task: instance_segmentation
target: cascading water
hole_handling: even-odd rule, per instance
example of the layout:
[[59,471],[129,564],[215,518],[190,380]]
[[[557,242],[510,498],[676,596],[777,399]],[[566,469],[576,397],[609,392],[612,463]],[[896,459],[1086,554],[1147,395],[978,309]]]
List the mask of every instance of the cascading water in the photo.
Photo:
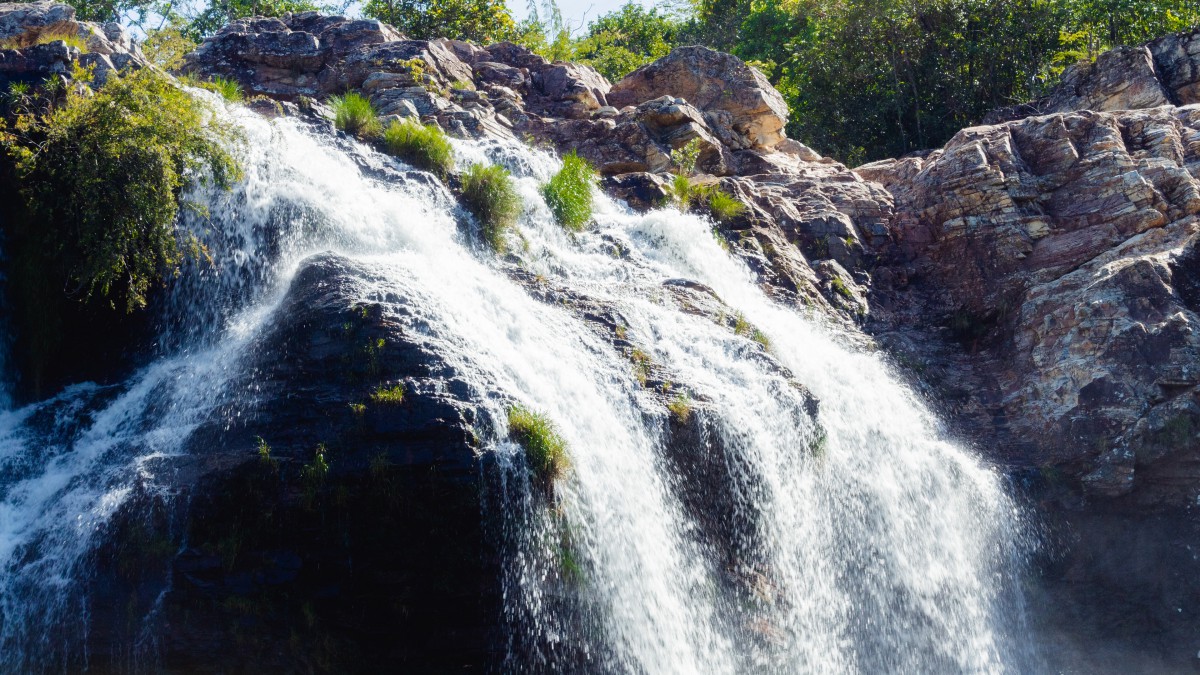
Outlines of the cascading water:
[[[993,472],[941,437],[935,418],[893,377],[879,357],[846,347],[847,338],[766,298],[745,266],[720,247],[703,219],[668,210],[638,216],[601,197],[594,229],[570,236],[553,224],[536,188],[556,168],[553,158],[515,145],[459,143],[460,160],[505,163],[517,176],[526,204],[518,263],[500,261],[458,228],[458,211],[447,191],[427,180],[406,179],[391,160],[284,120],[273,122],[234,112],[249,138],[246,179],[229,194],[204,194],[212,223],[196,226],[219,265],[188,270],[165,305],[165,354],[119,387],[78,385],[45,402],[0,414],[0,671],[19,672],[85,662],[78,648],[87,629],[86,567],[95,534],[134,489],[168,491],[171,477],[159,475],[160,459],[184,451],[189,433],[218,412],[233,416],[256,392],[239,386],[248,355],[304,256],[331,248],[373,271],[358,291],[365,299],[403,289],[442,355],[481,392],[498,392],[552,418],[568,444],[572,467],[549,500],[530,482],[519,447],[504,438],[505,403],[487,396],[500,489],[485,515],[502,524],[508,658],[498,669],[648,673],[1001,672],[1027,670],[1016,585],[1027,543],[1019,514]],[[547,303],[534,289],[544,287],[606,307],[619,320],[624,338],[698,403],[688,440],[638,379],[627,354],[566,304]],[[701,283],[770,339],[770,350],[708,317],[683,309],[663,282],[682,278]]]

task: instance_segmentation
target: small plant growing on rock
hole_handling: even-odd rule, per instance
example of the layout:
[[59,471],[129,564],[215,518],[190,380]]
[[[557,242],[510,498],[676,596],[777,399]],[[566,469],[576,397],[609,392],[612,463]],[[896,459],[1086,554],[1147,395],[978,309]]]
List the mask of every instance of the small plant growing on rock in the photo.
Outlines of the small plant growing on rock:
[[769,350],[771,345],[769,337],[759,329],[756,328],[752,330],[751,339],[761,345],[764,349]]
[[405,120],[401,122],[394,122],[384,131],[384,143],[388,153],[401,159],[420,169],[426,170],[444,179],[454,167],[453,148],[443,131],[434,125],[424,125],[414,120]]
[[671,401],[666,406],[675,419],[682,423],[686,423],[690,417],[692,410],[692,400],[690,396],[687,392],[680,392],[673,397]]
[[508,412],[509,435],[524,448],[529,467],[537,480],[551,483],[562,478],[569,468],[566,444],[551,421],[545,416],[518,404],[511,407]]
[[480,164],[472,164],[462,177],[462,197],[464,204],[480,221],[483,237],[494,250],[501,253],[505,248],[505,235],[514,225],[521,209],[521,201],[508,171],[503,167],[495,165],[487,166]]
[[734,332],[738,335],[749,336],[752,331],[752,326],[741,312],[738,312],[734,318]]
[[689,176],[695,173],[699,157],[701,153],[701,143],[699,138],[694,138],[681,148],[672,150],[670,156],[673,163],[681,175]]
[[356,136],[365,137],[378,133],[380,125],[376,111],[368,99],[359,94],[351,92],[343,95],[329,97],[328,102],[335,114],[335,126],[339,129]]
[[244,101],[244,94],[241,85],[234,80],[218,76],[207,82],[199,83],[202,88],[218,93],[228,102],[238,103]]
[[630,354],[630,358],[634,365],[634,375],[640,385],[645,386],[650,373],[652,361],[650,357],[647,353],[640,349],[634,348]]
[[705,192],[708,207],[712,214],[714,219],[721,223],[728,223],[744,213],[747,206],[732,196],[717,188],[709,188]]
[[276,461],[271,455],[271,446],[259,435],[256,439],[257,445],[256,450],[260,463],[265,466],[270,467],[276,466]]
[[371,394],[371,400],[377,404],[386,405],[398,405],[404,402],[406,391],[404,386],[401,382],[389,387],[381,385]]
[[689,175],[684,174],[676,174],[672,179],[671,183],[668,187],[668,191],[677,207],[682,211],[687,211],[691,205],[693,194],[693,189]]
[[841,278],[835,276],[830,281],[830,287],[839,295],[849,300],[853,300],[853,294],[852,292]]
[[366,410],[366,406],[364,403],[349,403],[348,406],[352,414],[355,418],[360,419],[365,415]]
[[546,202],[559,224],[572,231],[580,231],[592,217],[593,207],[593,188],[595,184],[595,171],[589,162],[573,151],[563,157],[563,166],[541,190]]

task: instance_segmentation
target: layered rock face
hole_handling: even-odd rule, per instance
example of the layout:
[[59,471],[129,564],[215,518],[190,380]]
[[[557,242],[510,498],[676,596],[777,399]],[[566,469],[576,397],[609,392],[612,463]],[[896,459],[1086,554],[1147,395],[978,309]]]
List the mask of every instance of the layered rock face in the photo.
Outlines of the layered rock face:
[[[530,141],[580,153],[600,170],[606,190],[638,209],[652,208],[664,200],[673,151],[696,143],[702,182],[718,185],[749,208],[718,230],[780,302],[819,310],[865,344],[877,340],[941,406],[951,427],[1026,487],[1053,534],[1056,557],[1045,576],[1048,625],[1062,631],[1084,618],[1094,638],[1146,636],[1126,629],[1136,615],[1169,669],[1192,662],[1169,637],[1187,635],[1200,620],[1187,605],[1200,571],[1188,553],[1197,525],[1188,508],[1200,498],[1200,249],[1200,33],[1167,36],[1142,47],[1116,49],[1065,74],[1063,85],[1044,100],[993,113],[988,124],[963,130],[942,149],[850,169],[784,136],[787,106],[760,73],[733,57],[700,47],[682,48],[612,84],[588,66],[549,61],[510,42],[483,47],[454,40],[408,40],[386,24],[308,13],[233,22],[188,56],[184,70],[199,76],[235,78],[248,93],[293,102],[357,89],[388,119],[417,118],[461,137]],[[402,346],[393,367],[419,395],[403,418],[385,412],[315,423],[317,409],[356,390],[332,372],[348,347],[330,337],[345,319],[338,281],[360,273],[337,259],[322,259],[300,275],[293,301],[296,321],[281,328],[261,364],[266,382],[298,394],[240,424],[286,430],[280,441],[296,447],[320,436],[355,436],[387,460],[381,496],[374,494],[372,456],[348,457],[340,480],[365,499],[394,499],[393,489],[475,494],[478,461],[468,435],[473,404],[454,392],[436,357],[368,308],[362,334]],[[215,607],[202,621],[235,621],[237,612],[278,611],[279,591],[320,595],[320,582],[292,570],[289,553],[332,547],[329,532],[313,527],[311,540],[278,541],[260,522],[247,520],[246,555],[224,563],[217,525],[243,517],[222,493],[237,494],[293,524],[304,520],[302,486],[271,482],[268,465],[246,466],[247,446],[212,453],[191,523],[199,552],[176,565],[184,574],[166,614],[182,621],[196,601]],[[74,21],[64,5],[0,5],[0,35],[29,34],[63,23],[103,33],[113,45],[109,61],[141,58],[127,40]],[[49,77],[82,58],[61,42],[0,52],[0,78]],[[361,649],[333,603],[321,606],[314,624],[340,627],[317,637],[346,654]],[[483,619],[470,625],[470,657],[457,662],[442,643],[420,667],[486,663]],[[474,587],[450,598],[474,622],[496,598]],[[212,647],[180,631],[167,637],[181,664]],[[308,667],[323,655],[303,650],[258,664],[262,668]],[[430,466],[451,467],[445,481],[429,488],[405,472]],[[286,620],[274,616],[264,624],[285,641]],[[464,525],[475,561],[484,537]],[[450,623],[416,590],[420,611]],[[306,458],[284,457],[283,471],[296,474]],[[466,523],[479,506],[469,500],[454,516]],[[381,581],[363,578],[348,584],[358,593]],[[455,572],[475,581],[489,573],[478,567]],[[389,607],[372,607],[381,622],[397,620]],[[356,539],[345,548],[363,556],[370,549]],[[248,597],[270,607],[245,610]]]
[[[0,86],[6,86],[10,81],[27,82],[40,81],[52,76],[68,76],[73,63],[93,68],[97,81],[102,83],[109,73],[132,67],[138,68],[146,66],[146,61],[126,30],[117,22],[102,24],[76,21],[74,7],[46,0],[28,3],[0,3],[0,45],[9,47],[0,49]],[[85,53],[58,38],[69,35],[78,37],[87,45]]]

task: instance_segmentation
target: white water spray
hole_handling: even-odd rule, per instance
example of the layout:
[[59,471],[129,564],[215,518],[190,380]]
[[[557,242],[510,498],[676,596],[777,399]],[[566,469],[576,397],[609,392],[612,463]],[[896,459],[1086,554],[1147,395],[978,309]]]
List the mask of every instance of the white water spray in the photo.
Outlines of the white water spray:
[[[254,393],[232,387],[303,257],[330,248],[374,272],[358,291],[366,299],[402,289],[445,359],[481,392],[498,392],[550,416],[569,443],[572,469],[549,506],[528,482],[519,449],[503,436],[504,403],[493,398],[488,413],[501,429],[490,442],[502,469],[503,500],[486,516],[503,520],[510,539],[504,577],[510,668],[640,673],[1012,672],[1025,670],[1016,580],[1025,545],[1020,517],[993,471],[942,438],[936,421],[875,355],[856,352],[837,334],[766,298],[746,268],[718,246],[704,220],[670,211],[636,215],[601,197],[595,228],[573,237],[553,225],[536,189],[555,167],[553,159],[521,147],[460,143],[460,158],[487,158],[513,168],[529,208],[522,220],[521,266],[546,285],[611,310],[631,342],[700,403],[689,443],[674,437],[660,400],[644,390],[627,355],[571,306],[540,299],[513,264],[500,262],[459,228],[454,203],[440,186],[400,178],[392,161],[343,141],[321,138],[289,119],[271,123],[243,115],[240,120],[251,138],[247,180],[229,195],[208,195],[215,228],[206,236],[219,268],[190,271],[169,302],[166,355],[119,387],[80,386],[0,419],[0,670],[16,672],[45,663],[71,663],[86,626],[86,600],[78,597],[93,536],[134,490],[170,483],[155,474],[155,459],[185,451],[187,435],[222,405],[242,403]],[[708,318],[682,310],[662,283],[679,278],[701,282],[770,339],[770,351]],[[814,419],[809,392],[820,403]]]

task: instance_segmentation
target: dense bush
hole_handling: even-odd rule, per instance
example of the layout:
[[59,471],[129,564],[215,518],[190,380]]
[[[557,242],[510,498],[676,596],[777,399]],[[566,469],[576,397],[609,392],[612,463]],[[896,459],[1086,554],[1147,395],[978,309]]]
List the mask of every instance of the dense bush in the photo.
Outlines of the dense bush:
[[475,41],[485,43],[516,38],[517,28],[504,0],[367,0],[362,10],[364,15],[384,21],[396,27],[407,36],[414,39],[431,39],[443,37]]
[[118,316],[145,306],[152,290],[177,273],[185,258],[205,255],[197,240],[176,229],[176,215],[190,204],[181,197],[188,184],[198,179],[227,184],[238,175],[238,166],[229,149],[235,135],[230,129],[215,122],[206,107],[159,73],[148,69],[109,79],[96,93],[58,86],[53,79],[40,89],[11,88],[5,101],[4,126],[0,126],[0,180],[6,211],[4,221],[10,297],[14,307],[20,358],[29,377],[25,385],[33,392],[39,391],[45,367],[71,358],[61,353],[64,326],[105,318],[111,335],[120,335]]
[[506,233],[515,223],[521,209],[521,200],[509,173],[505,168],[495,165],[487,166],[480,164],[472,164],[462,177],[462,198],[465,205],[479,220],[484,238],[495,251],[505,250]]
[[384,131],[384,143],[389,153],[417,167],[431,172],[444,179],[454,167],[453,149],[446,135],[435,125],[424,125],[414,120],[405,120],[401,122],[394,122]]
[[573,152],[563,157],[563,167],[542,188],[543,197],[558,222],[565,228],[576,231],[582,230],[592,216],[593,206],[593,190],[595,183],[595,172],[590,163]]

